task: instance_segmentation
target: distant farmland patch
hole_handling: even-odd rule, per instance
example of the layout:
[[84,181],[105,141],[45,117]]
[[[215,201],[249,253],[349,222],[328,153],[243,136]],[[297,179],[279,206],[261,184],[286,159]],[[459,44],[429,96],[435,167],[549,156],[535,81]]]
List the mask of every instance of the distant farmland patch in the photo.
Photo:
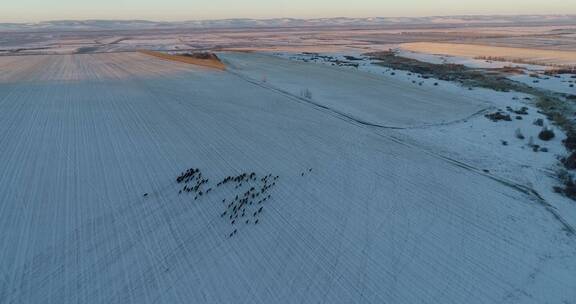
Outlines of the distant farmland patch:
[[522,48],[501,47],[467,44],[418,42],[416,43],[409,43],[401,44],[400,47],[406,50],[423,53],[448,55],[453,56],[458,56],[474,58],[498,58],[499,61],[504,60],[512,62],[517,62],[548,65],[565,65],[572,66],[576,65],[576,52]]

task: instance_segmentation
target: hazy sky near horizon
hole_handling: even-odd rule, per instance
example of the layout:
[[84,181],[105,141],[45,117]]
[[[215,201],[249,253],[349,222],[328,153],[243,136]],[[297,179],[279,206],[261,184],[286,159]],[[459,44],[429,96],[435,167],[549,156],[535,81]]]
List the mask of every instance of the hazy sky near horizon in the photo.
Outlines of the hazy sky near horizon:
[[288,17],[305,18],[328,17],[378,17],[459,15],[466,14],[476,15],[481,14],[576,14],[576,0],[353,0],[199,0],[40,0],[4,0],[0,7],[0,22],[25,22],[49,20],[76,19],[140,19],[173,21],[184,20],[238,18],[265,18]]

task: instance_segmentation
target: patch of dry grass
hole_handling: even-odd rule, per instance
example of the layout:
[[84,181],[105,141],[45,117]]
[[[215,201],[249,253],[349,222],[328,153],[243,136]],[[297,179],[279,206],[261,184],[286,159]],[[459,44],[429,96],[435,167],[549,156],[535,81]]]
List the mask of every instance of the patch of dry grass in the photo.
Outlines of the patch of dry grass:
[[173,55],[154,51],[142,50],[140,53],[166,60],[174,61],[179,62],[196,65],[219,70],[225,70],[226,68],[225,64],[214,54],[210,54],[210,56],[202,55],[204,56],[182,55]]

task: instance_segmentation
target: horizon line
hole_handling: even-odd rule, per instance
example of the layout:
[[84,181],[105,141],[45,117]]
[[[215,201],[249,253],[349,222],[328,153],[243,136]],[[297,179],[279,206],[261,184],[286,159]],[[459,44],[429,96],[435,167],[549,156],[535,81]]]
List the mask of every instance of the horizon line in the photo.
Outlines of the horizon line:
[[192,22],[203,21],[214,21],[237,20],[254,20],[263,21],[284,19],[299,20],[307,21],[308,20],[331,19],[354,19],[391,18],[410,18],[414,19],[427,18],[463,17],[501,16],[502,17],[541,16],[576,17],[576,13],[529,14],[519,14],[495,13],[493,14],[477,14],[437,15],[415,16],[378,16],[356,17],[337,16],[331,17],[300,17],[278,17],[260,18],[256,17],[218,18],[170,20],[149,19],[141,18],[128,19],[120,18],[99,18],[77,19],[48,19],[36,21],[6,22],[0,20],[0,24],[34,24],[54,22],[77,21],[77,22],[86,21],[122,21],[126,22],[135,21],[160,22],[167,23]]

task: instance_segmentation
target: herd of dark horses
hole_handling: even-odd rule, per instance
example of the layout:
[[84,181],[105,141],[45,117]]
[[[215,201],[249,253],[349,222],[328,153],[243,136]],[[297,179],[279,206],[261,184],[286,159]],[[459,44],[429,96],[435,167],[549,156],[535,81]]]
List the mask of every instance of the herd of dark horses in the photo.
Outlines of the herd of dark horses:
[[[262,220],[261,216],[264,212],[264,207],[272,198],[271,192],[281,176],[269,174],[262,176],[257,175],[256,172],[247,172],[232,176],[226,176],[216,184],[214,189],[208,185],[210,180],[203,175],[200,169],[196,168],[191,168],[181,173],[175,181],[183,187],[178,192],[180,195],[188,193],[194,195],[194,201],[206,196],[213,191],[227,187],[232,193],[231,197],[222,199],[223,210],[220,214],[221,218],[229,223],[232,229],[227,236],[230,238],[237,234],[241,226],[252,225],[258,225]],[[303,177],[306,172],[312,172],[312,168],[300,173]]]
[[[226,236],[230,238],[237,234],[239,229],[243,226],[250,225],[257,225],[262,221],[261,217],[265,210],[265,206],[272,198],[271,191],[278,183],[281,176],[269,174],[262,176],[257,175],[255,172],[247,172],[234,176],[227,176],[217,182],[214,189],[209,185],[210,180],[203,175],[200,169],[196,168],[190,168],[180,174],[176,179],[177,184],[183,185],[178,192],[180,195],[188,193],[194,195],[195,201],[218,189],[227,188],[233,192],[231,197],[222,199],[223,210],[220,215],[221,218],[229,223],[233,230]],[[304,176],[305,172],[301,172],[301,176]],[[311,172],[312,168],[306,171]]]
[[200,169],[196,168],[190,168],[179,175],[176,179],[177,183],[184,186],[179,190],[179,194],[190,193],[194,195],[194,200],[197,200],[213,191],[226,187],[232,190],[232,197],[222,199],[223,211],[219,216],[231,224],[232,230],[227,237],[232,237],[237,234],[239,228],[243,225],[257,225],[262,221],[261,216],[264,211],[265,203],[272,199],[271,191],[276,185],[281,176],[269,174],[261,177],[254,172],[248,172],[233,176],[228,176],[217,182],[214,189],[209,186],[210,179],[204,177]]

